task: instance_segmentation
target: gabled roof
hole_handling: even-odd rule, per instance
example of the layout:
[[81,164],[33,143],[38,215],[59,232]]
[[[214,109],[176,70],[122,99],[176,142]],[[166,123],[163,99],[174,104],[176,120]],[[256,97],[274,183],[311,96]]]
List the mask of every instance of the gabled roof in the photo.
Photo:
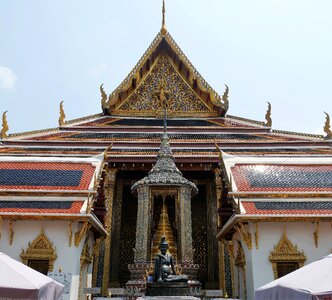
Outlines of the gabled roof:
[[264,198],[266,194],[276,194],[300,195],[309,197],[314,193],[332,193],[332,160],[330,157],[318,158],[318,157],[313,160],[309,157],[291,157],[287,158],[277,157],[241,157],[223,154],[223,159],[228,177],[232,180],[232,190],[231,194],[242,197],[255,197]]
[[45,194],[58,193],[71,193],[80,192],[88,194],[93,192],[94,186],[94,178],[100,173],[101,160],[98,156],[91,158],[84,158],[80,159],[74,158],[63,158],[25,157],[0,157],[0,193],[18,191],[39,191]]
[[158,101],[155,94],[161,85],[168,91],[169,97],[167,100],[170,114],[185,116],[214,116],[225,115],[228,108],[228,101],[222,102],[221,97],[209,85],[194,67],[168,32],[160,31],[142,57],[133,69],[121,84],[109,96],[107,101],[105,93],[102,100],[103,110],[105,114],[120,115],[125,115],[154,116],[158,115]]

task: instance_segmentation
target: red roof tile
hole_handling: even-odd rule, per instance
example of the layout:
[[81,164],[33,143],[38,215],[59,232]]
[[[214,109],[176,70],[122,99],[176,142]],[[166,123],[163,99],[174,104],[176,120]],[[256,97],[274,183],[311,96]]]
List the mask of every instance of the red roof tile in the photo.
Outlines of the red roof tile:
[[[95,172],[95,166],[87,163],[54,162],[0,162],[0,189],[39,190],[87,190]],[[75,176],[74,180],[71,175]],[[31,178],[27,178],[27,176],[31,176]]]
[[[34,205],[28,205],[32,202],[26,201],[24,203],[25,208],[19,207],[10,207],[8,208],[0,207],[0,214],[3,213],[27,213],[46,214],[50,213],[57,214],[79,214],[81,209],[84,202],[83,201],[65,202],[59,202],[69,204],[62,208],[60,204],[57,208],[42,208],[34,207]],[[17,201],[16,200],[17,204],[21,204],[22,202]],[[19,206],[23,206],[21,205],[16,205]],[[32,201],[35,202],[37,201]]]
[[300,165],[264,164],[238,164],[231,168],[232,175],[234,179],[239,192],[264,192],[268,191],[285,192],[332,192],[332,165]]

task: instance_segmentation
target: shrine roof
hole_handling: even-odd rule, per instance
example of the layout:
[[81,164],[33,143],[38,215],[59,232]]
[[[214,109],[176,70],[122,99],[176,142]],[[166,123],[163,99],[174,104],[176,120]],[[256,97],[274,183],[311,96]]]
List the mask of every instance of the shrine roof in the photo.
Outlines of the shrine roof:
[[245,211],[245,214],[252,215],[332,215],[332,201],[327,201],[318,200],[314,201],[257,201],[259,202],[251,201],[240,201]]
[[93,183],[94,176],[99,170],[101,162],[96,158],[78,159],[74,158],[70,159],[66,158],[63,159],[51,157],[46,158],[34,157],[0,157],[0,190],[5,191],[23,190],[58,191],[85,191],[90,190]]
[[[235,119],[224,117],[226,118],[197,118],[194,117],[190,118],[168,118],[167,121],[168,127],[209,127],[213,126],[220,127],[227,127],[250,128],[267,128],[261,123],[251,123],[251,121],[244,122],[243,120],[239,121]],[[160,118],[137,118],[129,117],[123,118],[117,117],[106,116],[93,120],[85,122],[76,123],[72,123],[73,127],[100,127],[104,128],[106,127],[129,126],[159,127],[163,127],[163,120]]]
[[0,213],[30,213],[47,214],[51,213],[56,214],[79,214],[84,202],[85,201],[50,201],[40,200],[38,201],[0,201]]
[[314,192],[327,191],[332,192],[332,164],[328,165],[288,165],[248,164],[238,164],[231,168],[233,178],[238,192],[274,191],[283,192],[297,191]]
[[58,190],[87,190],[89,186],[95,171],[95,167],[88,164],[78,164],[64,163],[56,162],[58,163],[26,162],[0,162],[0,189],[35,189]]
[[[143,140],[159,141],[161,136],[161,129],[154,132],[150,132],[141,129],[137,129],[130,132],[106,132],[98,131],[100,132],[92,131],[64,131],[53,134],[33,137],[25,140],[34,140],[36,141],[49,140],[62,141],[60,140],[75,141],[108,141]],[[198,140],[219,141],[223,142],[230,141],[239,141],[243,142],[248,141],[260,142],[287,141],[307,141],[307,139],[290,137],[282,135],[268,134],[260,133],[262,134],[246,133],[235,133],[201,132],[189,132],[185,131],[181,132],[172,132],[172,128],[169,128],[169,137],[171,141],[178,140],[188,141],[191,140]]]
[[318,193],[323,192],[328,193],[332,192],[332,157],[317,157],[313,160],[309,157],[268,157],[258,157],[234,156],[225,154],[222,155],[224,164],[227,174],[232,182],[232,193],[240,195],[259,193]]

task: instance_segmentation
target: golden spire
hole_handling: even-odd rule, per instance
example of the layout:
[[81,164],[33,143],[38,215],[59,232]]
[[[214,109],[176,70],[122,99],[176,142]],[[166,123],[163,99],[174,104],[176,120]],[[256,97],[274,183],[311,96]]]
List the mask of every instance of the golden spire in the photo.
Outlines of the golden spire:
[[165,1],[163,0],[162,9],[162,26],[161,31],[162,35],[164,35],[168,32],[167,31],[165,23]]
[[65,101],[61,101],[60,104],[60,114],[58,122],[59,123],[59,127],[64,125],[65,123],[65,116],[66,118],[63,106],[63,102]]
[[331,124],[330,123],[330,117],[328,113],[324,112],[326,116],[326,119],[324,127],[324,131],[326,134],[326,138],[328,139],[332,139],[332,132],[330,128]]
[[169,249],[168,250],[173,256],[175,259],[177,256],[177,249],[174,238],[171,225],[169,219],[168,210],[167,205],[165,201],[165,198],[163,196],[163,202],[160,216],[158,225],[156,231],[156,235],[153,242],[152,241],[151,258],[152,259],[156,256],[159,251],[159,244],[162,237],[166,237],[166,239],[169,245]]
[[0,132],[0,136],[2,139],[7,137],[8,136],[7,133],[9,129],[8,123],[7,120],[7,115],[6,117],[7,111],[5,111],[2,116],[2,128]]
[[269,127],[273,126],[272,125],[271,110],[271,106],[270,102],[266,102],[268,103],[268,107],[265,117],[266,121],[265,125]]

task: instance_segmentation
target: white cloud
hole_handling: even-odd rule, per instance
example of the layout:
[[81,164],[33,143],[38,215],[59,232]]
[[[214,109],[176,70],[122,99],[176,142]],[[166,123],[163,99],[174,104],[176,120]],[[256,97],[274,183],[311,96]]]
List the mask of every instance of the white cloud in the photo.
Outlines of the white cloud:
[[13,71],[13,70],[7,67],[1,66],[0,67],[0,88],[5,89],[13,89],[15,85],[17,78],[17,77]]
[[90,70],[91,75],[95,77],[99,75],[102,71],[107,69],[107,64],[104,62],[102,62],[96,66],[92,67]]

